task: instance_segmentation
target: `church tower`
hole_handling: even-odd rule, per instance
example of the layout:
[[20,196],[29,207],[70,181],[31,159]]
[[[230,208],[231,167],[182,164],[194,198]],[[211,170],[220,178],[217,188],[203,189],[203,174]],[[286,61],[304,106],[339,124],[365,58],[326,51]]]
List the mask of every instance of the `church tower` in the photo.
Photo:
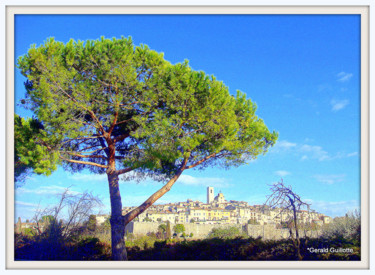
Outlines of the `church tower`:
[[207,204],[209,204],[213,202],[214,198],[214,188],[212,187],[207,187]]

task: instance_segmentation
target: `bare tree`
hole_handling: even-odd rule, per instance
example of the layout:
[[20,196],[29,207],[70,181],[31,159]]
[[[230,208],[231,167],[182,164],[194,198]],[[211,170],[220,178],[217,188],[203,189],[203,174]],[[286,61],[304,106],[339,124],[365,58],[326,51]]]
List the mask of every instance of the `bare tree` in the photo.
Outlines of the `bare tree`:
[[70,237],[75,236],[79,233],[82,226],[94,209],[102,206],[101,200],[97,197],[88,192],[80,193],[71,192],[68,187],[64,192],[58,195],[59,199],[58,203],[54,206],[43,209],[38,208],[36,211],[33,219],[35,223],[35,228],[40,235],[44,233],[63,239]]
[[[267,199],[264,205],[273,208],[278,207],[281,209],[278,215],[282,217],[282,213],[288,213],[292,212],[292,217],[288,223],[293,226],[288,226],[291,238],[296,251],[296,255],[299,260],[303,260],[300,251],[300,240],[298,222],[298,217],[297,213],[303,208],[306,207],[309,212],[310,204],[302,201],[299,195],[294,192],[293,191],[291,186],[285,186],[282,179],[277,183],[272,184],[270,189],[272,193],[271,195],[267,196]],[[295,235],[293,233],[292,227],[294,227]]]

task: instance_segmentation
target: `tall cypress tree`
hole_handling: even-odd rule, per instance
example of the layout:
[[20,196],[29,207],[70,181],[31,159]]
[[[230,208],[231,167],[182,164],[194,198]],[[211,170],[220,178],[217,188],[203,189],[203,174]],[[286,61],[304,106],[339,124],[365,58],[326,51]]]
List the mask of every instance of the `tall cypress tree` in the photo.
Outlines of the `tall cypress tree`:
[[166,230],[166,239],[170,239],[172,235],[171,230],[170,221],[167,221]]

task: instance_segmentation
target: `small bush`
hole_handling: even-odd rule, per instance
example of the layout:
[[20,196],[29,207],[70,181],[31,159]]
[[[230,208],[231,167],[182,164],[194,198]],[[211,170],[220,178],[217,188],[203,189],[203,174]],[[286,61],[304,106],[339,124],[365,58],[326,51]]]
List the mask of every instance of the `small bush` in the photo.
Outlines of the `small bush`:
[[134,238],[125,242],[125,245],[132,248],[137,247],[141,250],[147,249],[154,248],[154,244],[156,240],[156,238],[148,236],[141,236],[143,237]]
[[33,237],[37,235],[36,231],[30,228],[24,228],[26,229],[22,229],[22,234],[29,237]]
[[238,228],[236,227],[230,227],[228,228],[213,228],[211,232],[209,233],[208,238],[231,239],[236,238],[242,238],[247,236]]

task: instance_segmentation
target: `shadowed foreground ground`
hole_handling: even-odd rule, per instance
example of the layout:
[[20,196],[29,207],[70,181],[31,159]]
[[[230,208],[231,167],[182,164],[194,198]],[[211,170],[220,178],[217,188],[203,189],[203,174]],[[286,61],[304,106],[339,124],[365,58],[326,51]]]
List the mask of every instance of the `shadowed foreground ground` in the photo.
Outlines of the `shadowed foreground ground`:
[[[174,239],[165,241],[154,239],[146,236],[144,237],[127,243],[129,260],[152,260],[169,261],[180,260],[209,261],[224,260],[245,261],[260,260],[296,260],[295,251],[291,240],[263,241],[260,239],[246,238],[224,239],[215,238],[200,240],[192,240]],[[79,240],[68,242],[61,242],[23,236],[16,236],[15,260],[105,260],[110,260],[110,246],[94,237],[85,237]],[[355,261],[360,260],[360,248],[353,241],[342,239],[335,239],[329,240],[321,238],[319,239],[302,240],[301,254],[304,260],[324,260]],[[339,253],[335,252],[319,253],[313,253],[309,252],[308,248],[337,248],[348,248],[354,251],[350,253]]]

